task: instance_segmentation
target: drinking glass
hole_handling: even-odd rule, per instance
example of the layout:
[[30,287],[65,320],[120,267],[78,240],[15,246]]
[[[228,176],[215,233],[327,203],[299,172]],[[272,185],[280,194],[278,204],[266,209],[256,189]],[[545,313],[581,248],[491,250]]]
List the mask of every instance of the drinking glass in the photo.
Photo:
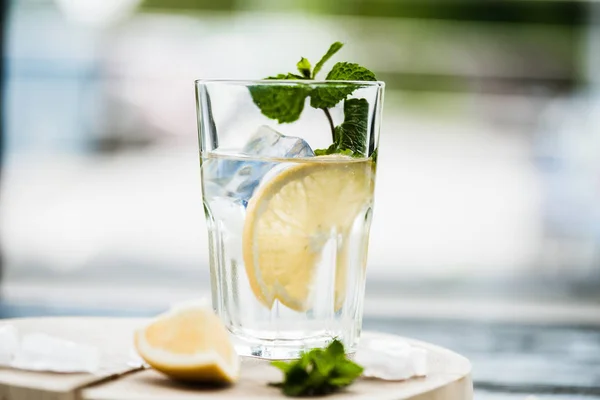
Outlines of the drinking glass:
[[384,86],[384,82],[259,80],[255,81],[199,80],[196,84],[196,92],[203,201],[209,237],[209,259],[213,308],[233,336],[236,349],[240,355],[274,359],[296,358],[301,352],[327,345],[334,337],[342,341],[348,354],[355,352],[361,332],[367,255],[372,212]]

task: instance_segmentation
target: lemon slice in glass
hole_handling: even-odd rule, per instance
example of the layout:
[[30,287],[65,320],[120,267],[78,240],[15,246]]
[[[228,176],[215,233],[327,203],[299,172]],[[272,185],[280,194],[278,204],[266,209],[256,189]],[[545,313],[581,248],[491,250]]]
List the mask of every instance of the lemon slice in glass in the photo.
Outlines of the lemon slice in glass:
[[[277,174],[259,187],[248,204],[243,234],[243,257],[250,285],[257,299],[271,309],[276,299],[288,308],[301,312],[310,309],[316,266],[320,262],[323,247],[333,235],[347,236],[358,214],[371,204],[374,187],[374,173],[372,160],[359,160],[339,155],[331,155],[301,161]],[[341,245],[337,250],[336,265],[335,289],[336,293],[335,307],[339,309],[345,295],[345,283],[347,256],[346,241],[342,240]]]

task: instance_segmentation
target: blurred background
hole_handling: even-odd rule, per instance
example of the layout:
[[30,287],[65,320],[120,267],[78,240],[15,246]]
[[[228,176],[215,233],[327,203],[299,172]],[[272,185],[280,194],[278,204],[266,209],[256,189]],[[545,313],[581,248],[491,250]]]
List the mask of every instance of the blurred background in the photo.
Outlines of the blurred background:
[[[292,69],[301,55],[316,61],[336,39],[347,44],[334,60],[349,60],[365,65],[387,84],[369,265],[365,326],[419,337],[462,351],[474,361],[476,386],[485,399],[522,399],[527,393],[561,393],[557,385],[572,387],[566,398],[573,400],[576,392],[600,396],[600,3],[592,0],[330,0],[15,0],[3,2],[2,114],[0,188],[0,316],[64,314],[151,315],[174,302],[208,293],[207,239],[201,197],[193,80],[199,78],[254,79]],[[553,357],[574,359],[574,364],[560,367],[547,362]],[[506,368],[518,360],[528,373]]]

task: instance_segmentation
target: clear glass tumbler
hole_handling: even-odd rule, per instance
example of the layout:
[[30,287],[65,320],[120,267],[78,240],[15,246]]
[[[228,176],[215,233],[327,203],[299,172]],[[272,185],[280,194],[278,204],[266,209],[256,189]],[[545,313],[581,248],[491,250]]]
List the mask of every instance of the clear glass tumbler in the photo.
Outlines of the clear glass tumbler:
[[261,80],[257,81],[212,81],[198,80],[196,88],[203,201],[209,235],[210,268],[213,307],[233,336],[240,355],[276,359],[296,358],[302,351],[325,346],[335,337],[343,342],[348,353],[356,351],[361,330],[367,253],[371,220],[384,84],[379,82]]

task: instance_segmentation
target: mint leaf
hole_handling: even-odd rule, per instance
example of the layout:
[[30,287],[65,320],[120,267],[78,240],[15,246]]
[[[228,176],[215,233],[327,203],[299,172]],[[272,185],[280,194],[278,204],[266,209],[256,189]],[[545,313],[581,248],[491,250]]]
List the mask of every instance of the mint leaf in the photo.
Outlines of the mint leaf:
[[336,358],[345,355],[344,351],[344,347],[342,343],[337,340],[333,340],[326,350],[328,354],[332,357]]
[[279,387],[286,396],[313,396],[329,394],[352,383],[362,372],[362,367],[345,357],[343,344],[336,339],[325,349],[315,349],[301,355],[299,360],[288,362],[278,361],[271,363],[285,373],[283,382],[269,384],[270,386]]
[[289,363],[282,361],[273,361],[272,360],[271,365],[279,369],[283,372],[286,373],[289,371],[291,365]]
[[323,393],[323,390],[328,386],[328,378],[327,373],[323,373],[318,369],[313,369],[310,373],[305,383],[305,389],[309,395],[318,394]]
[[[305,101],[311,90],[309,86],[295,83],[287,85],[285,84],[269,86],[262,86],[258,85],[249,87],[250,93],[254,102],[259,108],[263,114],[269,118],[277,120],[280,123],[290,123],[298,120],[303,110]],[[293,74],[281,74],[274,77],[266,78],[270,80],[275,79],[283,80],[298,79],[298,76]]]
[[337,146],[335,143],[331,145],[326,149],[315,149],[314,152],[315,156],[320,156],[334,154],[337,152]]
[[291,73],[287,73],[289,74],[279,74],[273,77],[268,77],[264,79],[268,80],[300,80],[305,79],[301,76],[296,74]]
[[359,365],[349,360],[345,359],[338,362],[332,372],[332,377],[328,380],[331,385],[343,387],[350,384],[357,378],[361,375],[364,369]]
[[306,380],[309,376],[309,372],[306,371],[305,367],[298,365],[292,364],[289,369],[286,373],[287,383],[289,385],[296,386],[303,385]]
[[[311,106],[315,108],[329,108],[333,107],[361,86],[357,84],[336,84],[332,82],[331,86],[320,87],[312,91],[311,95]],[[373,72],[355,63],[340,62],[335,64],[331,71],[327,75],[326,80],[337,81],[377,81]]]
[[334,42],[330,47],[326,54],[322,57],[316,65],[313,71],[312,78],[315,79],[317,74],[319,73],[325,63],[338,51],[343,47],[343,43],[339,42]]
[[345,118],[343,123],[336,128],[336,142],[338,150],[351,150],[354,156],[367,156],[367,129],[369,105],[366,99],[347,99],[344,104],[344,114]]
[[330,80],[359,81],[376,81],[376,78],[373,72],[359,65],[354,63],[343,62],[339,62],[334,65],[331,71],[327,74],[326,80]]
[[353,156],[353,151],[348,149],[343,150],[339,149],[338,148],[336,144],[335,143],[331,145],[326,149],[318,149],[314,150],[315,156],[319,156],[335,154],[340,154],[349,156]]
[[302,57],[300,61],[297,63],[297,67],[298,71],[302,74],[303,79],[310,79],[311,77],[311,65],[309,61],[306,58]]
[[293,397],[297,397],[306,395],[306,387],[303,385],[284,385],[282,388],[283,392],[286,396]]
[[360,376],[363,372],[363,368],[359,365],[348,359],[344,359],[338,362],[337,362],[334,369],[334,373],[341,377],[351,378],[354,379]]
[[323,376],[327,376],[335,366],[335,364],[331,362],[331,358],[330,358],[327,349],[327,352],[320,349],[315,349],[319,351],[311,352],[310,356],[311,360],[319,374]]
[[318,149],[314,150],[315,156],[321,156],[335,154],[339,154],[348,156],[352,156],[354,155],[353,151],[348,149],[342,150],[337,148],[336,144],[332,144],[329,148],[325,149]]
[[323,109],[332,108],[354,91],[357,87],[356,85],[346,84],[335,84],[333,81],[331,84],[318,87],[313,90],[310,95],[310,104],[312,108]]
[[[367,155],[367,129],[369,104],[366,99],[349,99],[344,102],[344,122],[335,128],[334,133],[334,143],[326,149],[318,149],[314,151],[316,156],[335,154],[342,154],[357,157],[363,157]],[[377,156],[374,152],[375,161]]]
[[307,387],[306,383],[309,378],[309,373],[301,366],[292,364],[289,370],[286,374],[286,382],[283,382],[282,389],[285,395],[292,396],[297,396],[301,395],[306,391]]

